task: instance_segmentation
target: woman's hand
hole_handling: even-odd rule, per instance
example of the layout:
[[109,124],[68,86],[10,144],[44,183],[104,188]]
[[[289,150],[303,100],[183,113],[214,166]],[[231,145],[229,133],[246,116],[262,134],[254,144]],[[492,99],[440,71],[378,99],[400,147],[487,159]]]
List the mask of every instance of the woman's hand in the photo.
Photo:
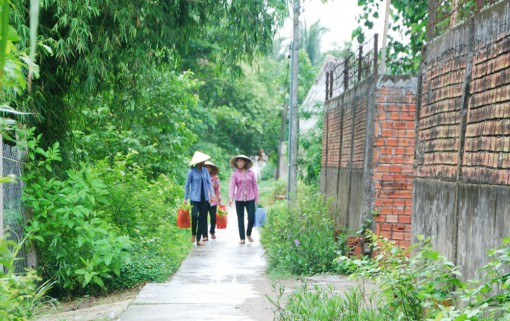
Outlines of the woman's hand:
[[232,201],[233,200],[229,199],[228,204],[230,207],[232,205]]

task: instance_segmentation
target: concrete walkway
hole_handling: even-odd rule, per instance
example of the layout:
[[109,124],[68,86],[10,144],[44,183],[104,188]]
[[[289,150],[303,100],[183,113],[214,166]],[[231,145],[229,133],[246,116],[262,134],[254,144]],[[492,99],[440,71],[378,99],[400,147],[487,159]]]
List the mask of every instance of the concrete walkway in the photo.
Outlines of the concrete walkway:
[[[208,241],[204,247],[195,245],[191,252],[178,271],[168,282],[147,284],[120,317],[119,321],[141,321],[192,320],[253,321],[268,321],[273,320],[271,306],[263,294],[256,289],[258,282],[268,283],[265,273],[266,266],[263,249],[260,243],[260,238],[257,227],[252,234],[255,240],[253,243],[239,244],[237,219],[235,215],[230,208],[227,229],[216,230],[217,239]],[[244,308],[250,300],[265,304],[252,310]]]

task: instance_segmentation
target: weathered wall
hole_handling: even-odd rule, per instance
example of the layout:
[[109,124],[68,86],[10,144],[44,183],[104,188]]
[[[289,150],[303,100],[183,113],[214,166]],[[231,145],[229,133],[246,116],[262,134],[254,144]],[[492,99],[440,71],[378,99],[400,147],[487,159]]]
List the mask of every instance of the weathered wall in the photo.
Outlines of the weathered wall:
[[338,97],[327,101],[325,105],[321,189],[324,194],[334,199],[333,216],[338,226],[354,231],[358,231],[367,219],[372,219],[371,211],[375,209],[379,213],[372,227],[377,233],[382,234],[402,245],[409,246],[411,229],[410,224],[411,206],[412,172],[414,141],[415,100],[417,84],[415,79],[408,77],[372,76]]
[[373,207],[379,214],[375,219],[375,232],[396,242],[396,244],[409,247],[411,239],[412,186],[413,160],[414,155],[417,82],[417,78],[406,76],[385,76],[379,78],[376,89],[375,104],[376,109],[375,120],[373,150],[373,172],[372,179],[374,194],[374,203]]
[[507,202],[510,197],[510,1],[504,1],[483,12],[427,45],[420,73],[420,91],[418,104],[417,133],[415,157],[412,222],[412,235],[422,234],[434,237],[434,245],[443,254],[460,266],[466,279],[477,277],[477,269],[487,261],[487,251],[501,242],[502,238],[510,234],[510,207]]

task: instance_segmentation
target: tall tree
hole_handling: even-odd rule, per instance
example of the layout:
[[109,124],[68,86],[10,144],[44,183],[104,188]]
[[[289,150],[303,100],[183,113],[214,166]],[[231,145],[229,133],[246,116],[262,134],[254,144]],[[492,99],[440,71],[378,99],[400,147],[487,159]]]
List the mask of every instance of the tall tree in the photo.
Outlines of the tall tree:
[[320,20],[315,21],[308,29],[305,22],[301,29],[301,46],[307,53],[312,65],[317,66],[321,59],[321,50],[320,46],[321,40],[323,34],[329,31],[329,29],[320,25]]
[[[54,54],[41,56],[41,78],[36,84],[34,96],[41,97],[22,107],[40,115],[37,125],[48,141],[64,138],[69,128],[69,121],[75,111],[76,106],[70,106],[66,100],[67,95],[81,95],[84,101],[99,91],[112,91],[119,104],[123,104],[122,99],[125,95],[124,87],[135,88],[139,75],[146,73],[156,61],[178,67],[181,59],[193,50],[192,44],[203,39],[214,40],[218,61],[227,66],[235,66],[244,60],[252,60],[258,53],[269,51],[276,27],[287,13],[285,0],[256,0],[252,1],[232,0],[208,0],[198,1],[176,0],[170,1],[112,0],[84,1],[58,1],[42,0],[41,6],[40,40],[53,49]],[[23,22],[27,14],[26,1],[15,0],[17,26],[21,35],[27,34]]]

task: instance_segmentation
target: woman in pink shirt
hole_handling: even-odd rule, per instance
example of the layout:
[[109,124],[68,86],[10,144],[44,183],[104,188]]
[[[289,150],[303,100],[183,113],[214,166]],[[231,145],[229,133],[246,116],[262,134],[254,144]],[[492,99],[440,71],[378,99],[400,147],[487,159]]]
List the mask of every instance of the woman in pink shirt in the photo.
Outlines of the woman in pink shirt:
[[[234,199],[235,201],[236,211],[237,215],[240,240],[240,244],[245,244],[245,237],[247,237],[250,242],[254,241],[251,235],[254,224],[255,216],[255,204],[259,198],[257,182],[255,174],[250,169],[253,165],[253,161],[248,157],[244,155],[238,155],[230,160],[231,165],[236,169],[231,176],[229,194],[229,206],[231,206]],[[244,214],[246,208],[248,216],[248,224],[245,233]]]

